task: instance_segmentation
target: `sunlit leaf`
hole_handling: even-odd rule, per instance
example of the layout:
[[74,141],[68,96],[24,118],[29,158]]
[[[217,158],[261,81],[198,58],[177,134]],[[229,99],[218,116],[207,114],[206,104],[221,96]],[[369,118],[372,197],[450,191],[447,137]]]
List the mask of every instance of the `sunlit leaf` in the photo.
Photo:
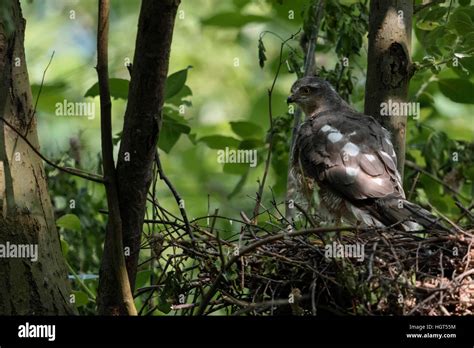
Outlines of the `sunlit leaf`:
[[81,223],[79,218],[74,214],[66,214],[56,220],[56,226],[75,231],[80,231],[81,229]]
[[239,146],[240,142],[238,139],[232,137],[226,136],[217,135],[213,135],[211,136],[206,136],[199,139],[199,141],[205,143],[209,148],[214,149],[224,149],[227,147],[231,148],[235,148]]
[[73,291],[75,301],[74,305],[77,307],[79,307],[87,305],[89,301],[87,294],[81,291]]

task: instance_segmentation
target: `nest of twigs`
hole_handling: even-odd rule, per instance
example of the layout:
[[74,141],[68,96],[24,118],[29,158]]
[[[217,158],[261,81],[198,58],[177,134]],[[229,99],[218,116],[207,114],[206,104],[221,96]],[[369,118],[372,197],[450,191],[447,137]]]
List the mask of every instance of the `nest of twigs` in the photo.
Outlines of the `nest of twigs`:
[[[241,232],[232,238],[222,239],[214,225],[220,217],[210,217],[211,223],[204,226],[197,221],[190,221],[187,227],[178,221],[166,224],[166,231],[157,237],[149,236],[148,246],[155,263],[156,276],[151,286],[138,289],[137,295],[143,295],[146,301],[141,313],[161,312],[182,315],[204,315],[211,314],[234,315],[472,315],[474,311],[474,265],[473,230],[455,226],[449,231],[402,232],[395,227],[362,229],[353,227],[295,229],[271,224],[272,228],[263,228],[241,220]],[[155,305],[150,308],[150,302],[154,299]],[[192,243],[189,230],[195,239]]]

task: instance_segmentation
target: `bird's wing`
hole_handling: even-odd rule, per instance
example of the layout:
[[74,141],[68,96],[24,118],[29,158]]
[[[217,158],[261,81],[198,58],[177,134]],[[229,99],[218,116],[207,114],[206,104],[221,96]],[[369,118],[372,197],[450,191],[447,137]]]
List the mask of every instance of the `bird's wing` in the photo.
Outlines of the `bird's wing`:
[[372,118],[368,116],[351,114],[343,115],[337,114],[308,120],[300,130],[298,141],[299,159],[305,173],[314,178],[320,183],[339,193],[351,201],[384,197],[390,195],[404,197],[400,176],[397,170],[396,157],[388,132],[383,128]]

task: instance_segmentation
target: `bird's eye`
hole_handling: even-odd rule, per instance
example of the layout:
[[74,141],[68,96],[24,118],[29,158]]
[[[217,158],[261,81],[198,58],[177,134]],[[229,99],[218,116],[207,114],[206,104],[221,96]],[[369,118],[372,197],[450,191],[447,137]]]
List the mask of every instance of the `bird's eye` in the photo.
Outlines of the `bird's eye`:
[[308,94],[310,93],[310,89],[307,87],[302,87],[301,89],[301,93],[304,94]]

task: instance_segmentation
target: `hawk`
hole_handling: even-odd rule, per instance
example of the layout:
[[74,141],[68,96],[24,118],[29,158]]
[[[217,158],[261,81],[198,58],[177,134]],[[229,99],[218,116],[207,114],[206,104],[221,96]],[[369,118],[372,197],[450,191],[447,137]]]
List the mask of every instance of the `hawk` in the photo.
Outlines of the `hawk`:
[[404,230],[435,229],[444,229],[437,221],[436,217],[421,207],[406,200],[401,178],[397,168],[397,160],[389,131],[383,127],[372,117],[358,112],[342,99],[328,82],[318,77],[303,77],[293,84],[287,102],[297,104],[307,116],[298,131],[293,152],[293,167],[301,168],[304,175],[312,179],[318,184],[321,203],[338,220],[343,219],[348,222],[366,226],[384,227],[396,224],[400,224]]

